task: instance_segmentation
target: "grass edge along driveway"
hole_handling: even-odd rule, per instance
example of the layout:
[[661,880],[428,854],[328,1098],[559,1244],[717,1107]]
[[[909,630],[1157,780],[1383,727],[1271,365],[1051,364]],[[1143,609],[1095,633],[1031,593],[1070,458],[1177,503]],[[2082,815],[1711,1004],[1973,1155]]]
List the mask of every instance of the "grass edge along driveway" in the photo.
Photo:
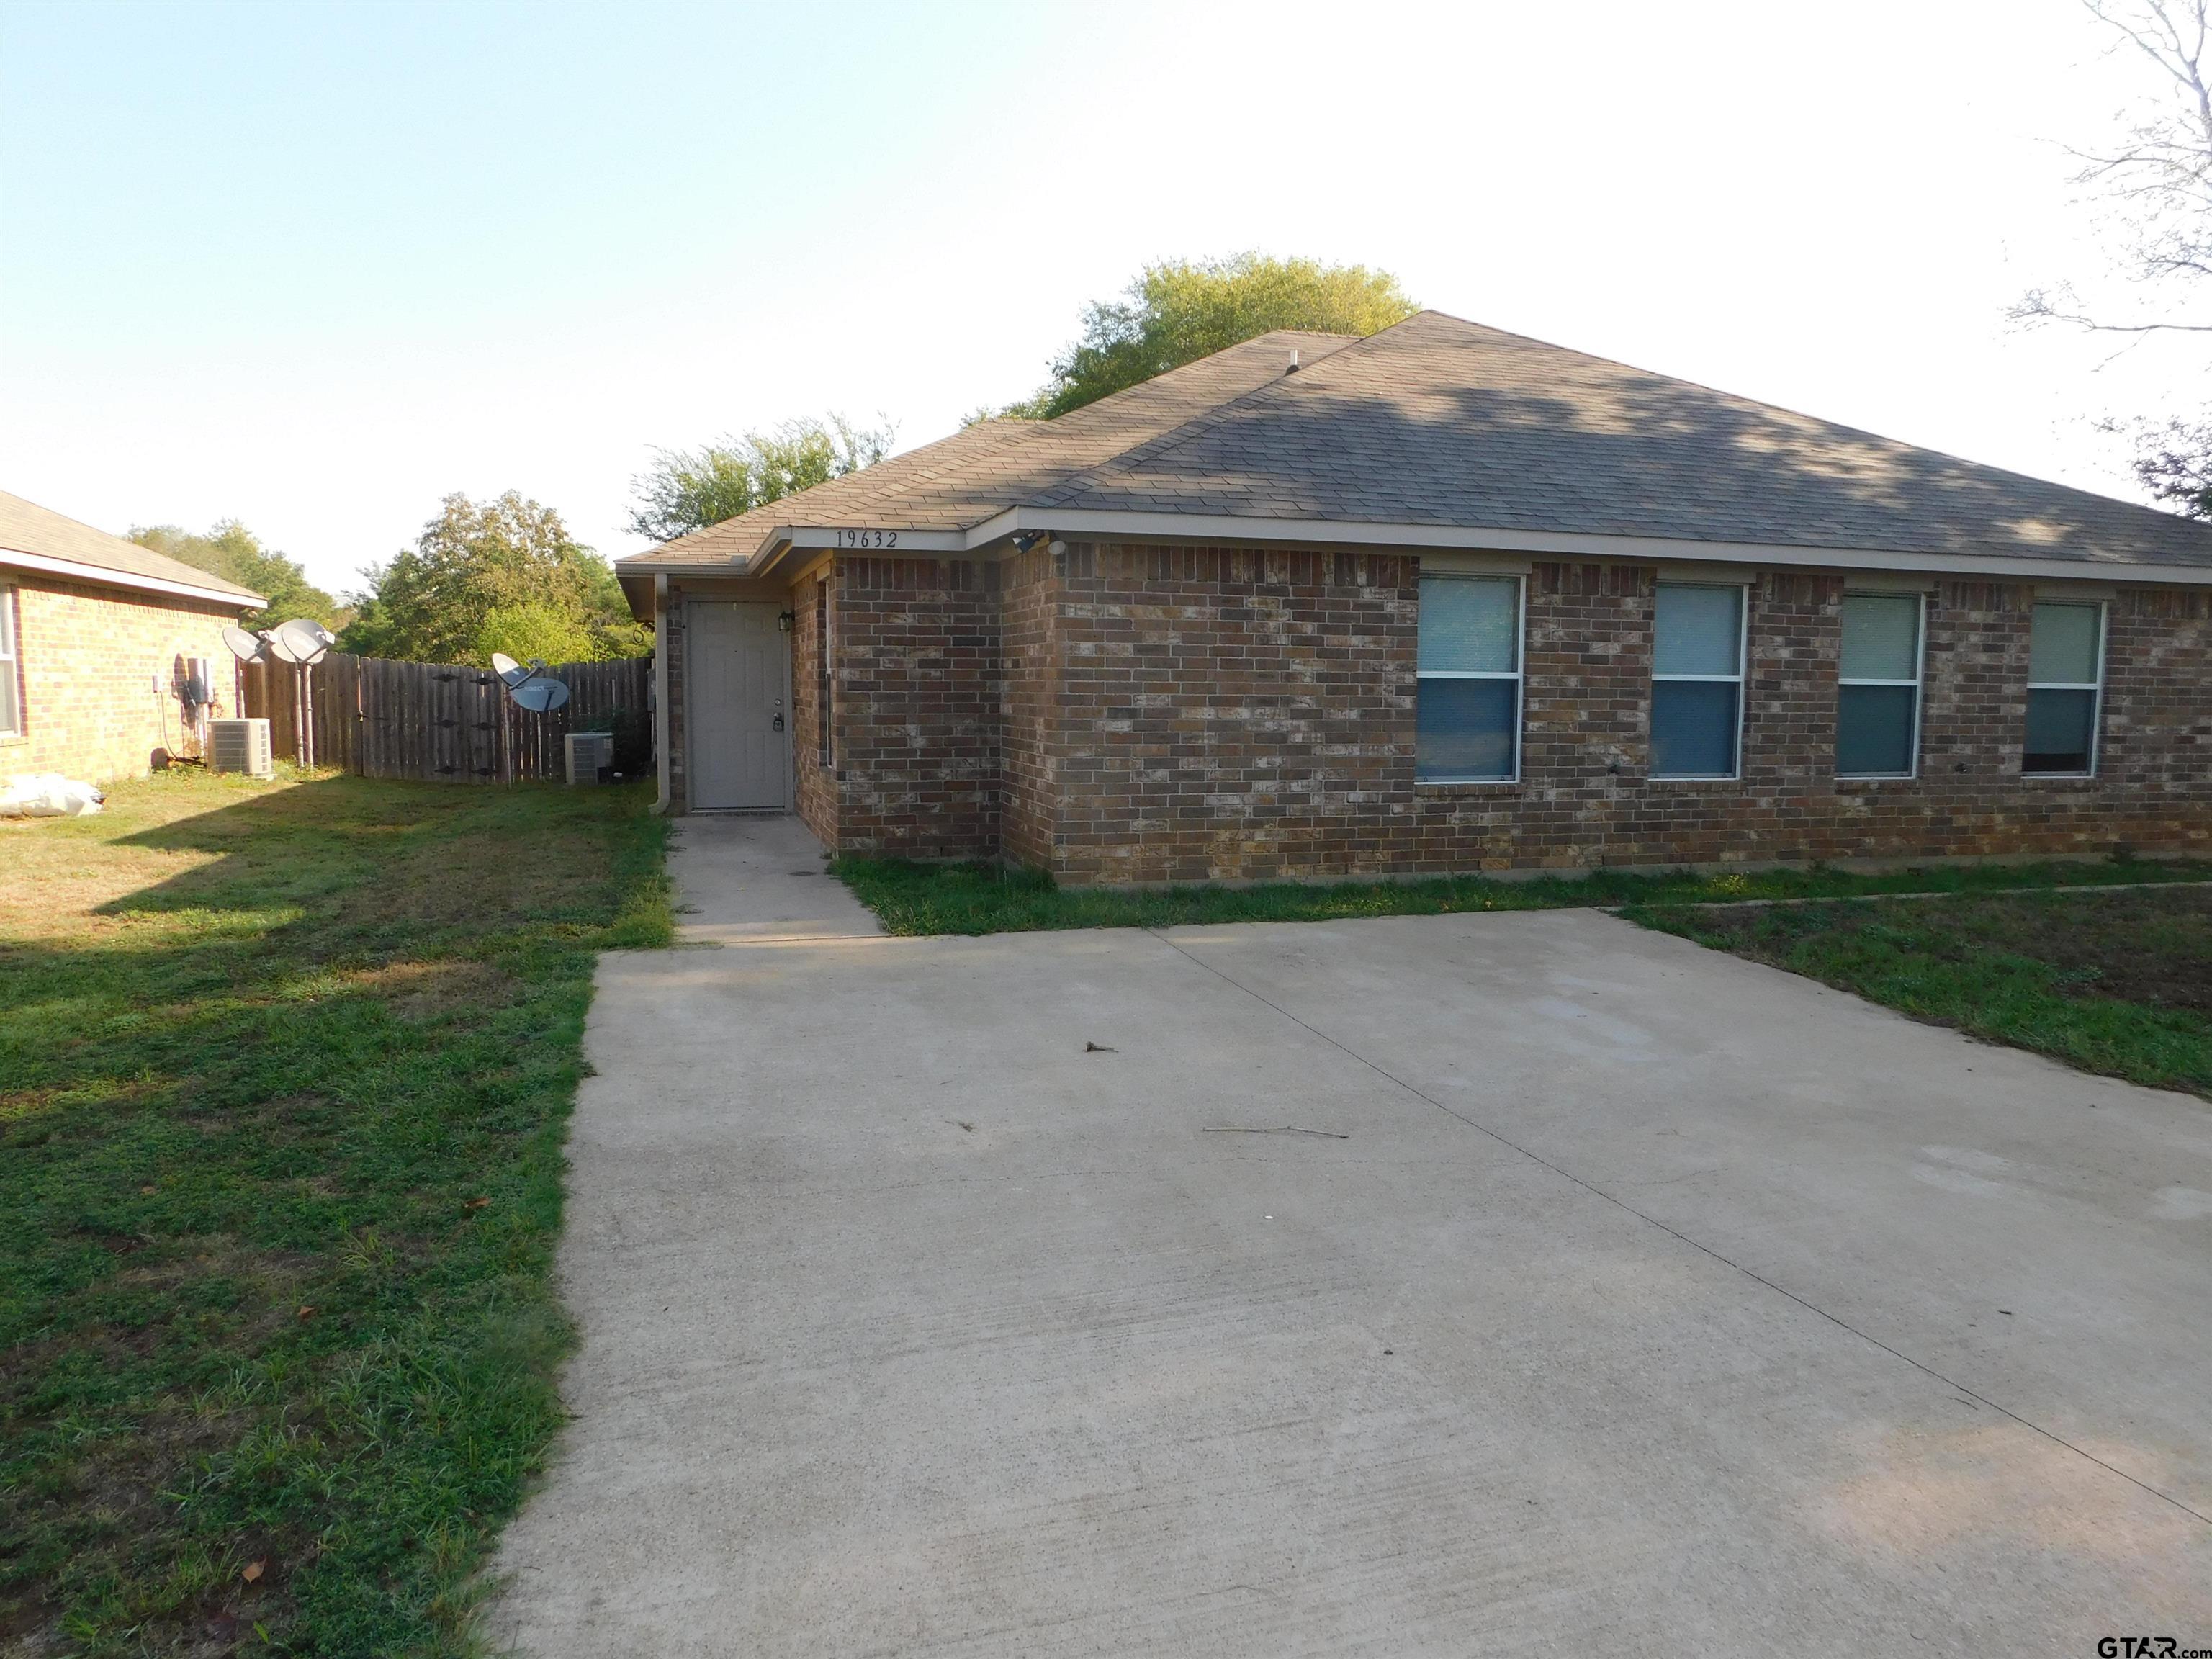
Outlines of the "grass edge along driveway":
[[1622,911],[1630,920],[1853,993],[1925,1022],[1949,1026],[1983,1040],[2026,1048],[2092,1073],[2212,1098],[2212,887],[2197,883],[2091,893],[2056,889],[1980,893],[1929,900],[1753,906],[1638,905]]
[[1721,873],[1615,871],[1518,880],[1460,875],[1411,880],[1186,885],[1152,890],[1060,888],[1042,871],[842,857],[830,866],[896,934],[969,934],[1060,928],[1202,925],[1603,906],[1637,922],[1827,982],[1914,1017],[2136,1083],[2212,1096],[2212,1009],[2201,1000],[2212,963],[2212,862],[2134,860],[1933,866],[1860,873],[1820,866]]
[[562,1419],[555,1374],[571,1338],[551,1284],[567,1133],[597,951],[668,942],[664,829],[643,791],[471,787],[306,776],[273,785],[176,773],[115,787],[101,816],[0,829],[0,1655],[466,1655],[479,1569]]

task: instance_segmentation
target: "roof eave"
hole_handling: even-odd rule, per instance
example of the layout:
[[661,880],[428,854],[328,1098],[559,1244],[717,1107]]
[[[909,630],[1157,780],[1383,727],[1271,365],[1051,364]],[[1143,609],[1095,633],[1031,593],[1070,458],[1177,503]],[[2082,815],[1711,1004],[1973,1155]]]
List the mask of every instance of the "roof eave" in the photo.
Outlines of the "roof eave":
[[744,579],[762,575],[787,549],[788,531],[780,527],[769,531],[760,543],[746,554],[678,561],[663,556],[665,549],[614,561],[614,569],[619,580],[662,576]]
[[1345,520],[1018,507],[977,526],[970,537],[997,537],[1030,529],[1091,537],[1124,535],[1151,540],[1237,540],[1330,545],[1518,552],[1534,556],[1644,562],[1696,562],[1899,571],[1938,574],[1980,575],[2212,586],[2212,558],[2202,563],[1880,549],[1795,544],[1733,542],[1595,532],[1532,531],[1497,526],[1374,523]]
[[[1528,530],[1491,526],[1460,526],[1018,507],[1008,507],[962,532],[897,532],[899,550],[975,551],[1021,532],[1041,532],[1091,538],[1121,536],[1151,541],[1257,542],[1385,549],[1500,551],[1610,562],[1741,563],[2032,579],[2122,581],[2172,586],[2212,586],[2212,565],[2124,559],[1912,550],[1793,544],[1723,542],[1680,538]],[[787,533],[797,545],[836,546],[836,529],[802,528]]]
[[1121,537],[1141,540],[1281,544],[1384,549],[1498,551],[1608,562],[1739,563],[1942,574],[2212,586],[2212,559],[2200,564],[2120,559],[1909,550],[1792,544],[1723,542],[1678,538],[1461,526],[1044,507],[1024,505],[1006,507],[963,529],[833,526],[778,526],[745,560],[685,567],[656,562],[640,573],[751,578],[765,575],[795,551],[933,555],[975,553],[1018,533],[1037,532],[1091,538]]
[[31,570],[94,585],[119,586],[205,601],[239,613],[267,606],[267,597],[243,590],[221,589],[131,572],[76,560],[0,547],[0,566]]

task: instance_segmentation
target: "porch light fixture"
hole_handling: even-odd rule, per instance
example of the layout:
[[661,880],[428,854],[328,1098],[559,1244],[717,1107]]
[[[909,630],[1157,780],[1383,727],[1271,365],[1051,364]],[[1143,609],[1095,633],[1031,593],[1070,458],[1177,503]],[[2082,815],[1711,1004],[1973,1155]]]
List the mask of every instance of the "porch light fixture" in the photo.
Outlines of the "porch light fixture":
[[778,624],[781,631],[787,635],[793,631],[795,623],[795,611],[786,609],[779,613]]

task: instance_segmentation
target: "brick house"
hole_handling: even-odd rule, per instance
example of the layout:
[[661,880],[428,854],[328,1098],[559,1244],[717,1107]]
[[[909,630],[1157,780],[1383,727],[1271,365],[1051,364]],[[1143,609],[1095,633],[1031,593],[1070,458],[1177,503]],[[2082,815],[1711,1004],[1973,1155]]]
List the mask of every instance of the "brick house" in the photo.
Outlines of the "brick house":
[[634,613],[655,626],[662,796],[668,811],[796,811],[828,846],[845,852],[1018,860],[1075,883],[1577,868],[1613,865],[2212,850],[2212,526],[1975,464],[1428,312],[1370,338],[1270,333],[1048,422],[992,422],[619,562]]
[[189,752],[180,690],[195,662],[210,665],[208,684],[220,704],[233,702],[234,659],[220,630],[267,601],[239,586],[4,492],[0,492],[0,776],[51,771],[94,781],[146,773],[157,754]]

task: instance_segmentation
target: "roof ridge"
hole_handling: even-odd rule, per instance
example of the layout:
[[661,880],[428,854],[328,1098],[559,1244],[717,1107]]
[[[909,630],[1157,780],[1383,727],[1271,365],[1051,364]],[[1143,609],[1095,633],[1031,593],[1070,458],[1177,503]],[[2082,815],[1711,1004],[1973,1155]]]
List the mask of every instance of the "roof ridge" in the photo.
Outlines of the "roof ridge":
[[[1077,437],[1098,422],[1093,419],[1077,420],[1097,410],[1110,416],[1109,406],[1127,395],[1151,388],[1157,392],[1161,382],[1213,361],[1226,353],[1279,335],[1344,342],[1331,357],[1361,343],[1361,337],[1303,330],[1270,330],[1166,371],[1049,420],[1033,421],[1013,417],[994,417],[1003,422],[1008,429],[1005,443],[982,449],[964,451],[956,458],[948,457],[944,465],[936,470],[910,473],[886,482],[880,489],[854,497],[853,506],[878,505],[904,490],[926,485],[957,466],[989,457],[999,456],[1034,439],[1042,447]],[[1048,495],[1055,493],[1116,459],[1110,456],[1106,461],[1070,465],[1053,483],[1042,490],[1030,493]],[[1270,380],[1212,405],[1200,415],[1224,409],[1273,383]],[[1189,423],[1188,420],[1172,425],[1144,442],[1148,445],[1172,434]],[[1139,444],[1116,454],[1134,454],[1145,446]],[[935,443],[949,442],[961,434],[957,432]],[[795,500],[811,491],[798,492],[784,500]],[[1062,425],[1063,422],[1074,422],[1075,425]],[[1010,497],[1022,492],[1009,491]],[[1050,465],[1050,457],[1041,458]]]
[[[1221,425],[1232,411],[1289,383],[1292,372],[1286,368],[1283,374],[1197,414],[1178,426],[1060,481],[1031,506],[1056,507],[1092,486],[1092,480],[1109,475],[1115,469],[1156,459]],[[1317,372],[1430,313],[1423,311],[1368,336],[1328,335],[1322,337],[1346,339],[1346,344],[1299,373]],[[1271,331],[1253,339],[1264,339],[1276,333],[1307,333],[1304,331]]]
[[[1310,331],[1269,330],[1175,366],[1059,416],[1032,423],[1042,428],[1058,428],[1064,432],[1078,430],[1096,422],[1086,418],[1136,394],[1160,386],[1162,383],[1213,362],[1222,356],[1279,334],[1295,333],[1305,337],[1346,340],[1347,345],[1357,343],[1358,337]],[[1078,422],[1081,424],[1062,427],[1061,422]]]
[[[1312,331],[1271,330],[1153,376],[1050,420],[1031,420],[1000,416],[979,424],[1004,425],[1004,440],[992,445],[964,447],[939,463],[899,473],[872,485],[858,487],[849,496],[842,491],[833,499],[836,507],[859,509],[884,507],[901,493],[926,487],[964,465],[994,458],[1033,443],[1041,450],[1087,435],[1091,429],[1127,407],[1112,407],[1131,394],[1149,392],[1157,397],[1161,383],[1197,368],[1230,352],[1275,335],[1290,334],[1301,337],[1345,341],[1339,351],[1358,343],[1357,337]],[[808,487],[761,507],[700,528],[625,558],[638,559],[719,532],[726,539],[732,526],[752,520],[769,529],[793,521],[781,509],[786,502],[793,502],[867,478],[873,467]],[[1063,462],[1048,491],[1055,490],[1103,463]],[[907,453],[910,457],[957,441],[973,428],[963,428]],[[1024,492],[1014,488],[995,512]],[[1049,465],[1053,458],[1045,454],[1039,459]]]

